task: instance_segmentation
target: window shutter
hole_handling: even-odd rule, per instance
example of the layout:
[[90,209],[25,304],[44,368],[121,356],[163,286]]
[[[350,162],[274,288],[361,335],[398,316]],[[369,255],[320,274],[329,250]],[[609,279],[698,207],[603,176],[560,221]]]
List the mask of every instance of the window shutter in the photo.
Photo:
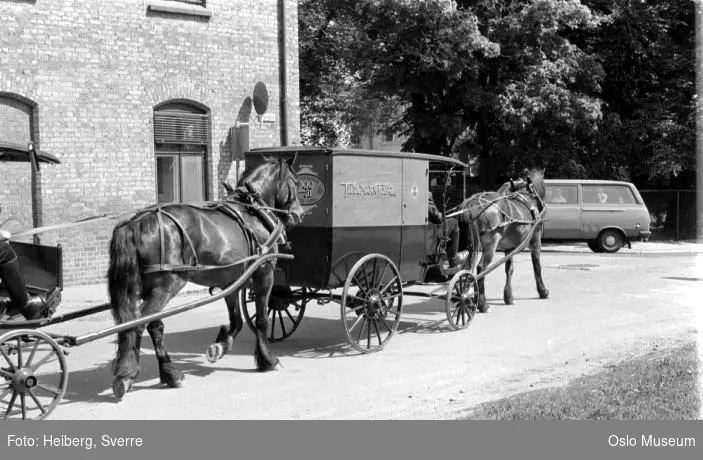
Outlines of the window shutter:
[[190,144],[203,145],[207,145],[210,131],[210,121],[208,115],[174,112],[154,112],[154,135],[156,143]]

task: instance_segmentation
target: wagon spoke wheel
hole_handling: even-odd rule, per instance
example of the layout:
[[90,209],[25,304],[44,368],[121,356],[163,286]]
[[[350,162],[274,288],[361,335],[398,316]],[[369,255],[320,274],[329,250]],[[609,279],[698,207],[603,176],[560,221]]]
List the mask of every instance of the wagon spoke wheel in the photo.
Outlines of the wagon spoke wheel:
[[350,271],[344,286],[341,301],[341,315],[350,344],[357,350],[363,353],[369,353],[381,350],[394,334],[399,324],[402,311],[402,302],[403,298],[402,283],[397,268],[389,258],[380,254],[369,254],[356,262]]
[[0,419],[12,419],[35,420],[47,418],[62,399],[66,391],[68,374],[64,353],[55,340],[41,331],[27,330],[16,330],[0,336]]
[[[274,286],[270,295],[267,313],[269,342],[274,343],[284,340],[295,332],[303,319],[307,303],[309,302],[308,289],[304,287],[296,289],[280,286]],[[252,292],[243,287],[240,292],[240,302],[243,307],[245,320],[252,331],[256,332],[256,310],[255,299]]]
[[475,316],[478,303],[478,287],[476,279],[468,270],[461,270],[453,276],[448,285],[445,305],[448,322],[453,329],[457,330],[466,328]]

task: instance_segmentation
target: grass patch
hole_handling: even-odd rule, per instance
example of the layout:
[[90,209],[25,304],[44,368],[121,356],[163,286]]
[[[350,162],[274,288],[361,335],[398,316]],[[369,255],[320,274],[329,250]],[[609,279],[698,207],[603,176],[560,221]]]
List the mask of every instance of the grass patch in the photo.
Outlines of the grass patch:
[[698,374],[698,359],[695,342],[680,347],[653,352],[640,358],[625,361],[595,375],[581,377],[565,387],[532,391],[477,406],[468,417],[461,418],[468,420],[495,420],[516,419],[539,420],[551,419],[676,420],[694,420],[698,418],[701,402],[697,386]]

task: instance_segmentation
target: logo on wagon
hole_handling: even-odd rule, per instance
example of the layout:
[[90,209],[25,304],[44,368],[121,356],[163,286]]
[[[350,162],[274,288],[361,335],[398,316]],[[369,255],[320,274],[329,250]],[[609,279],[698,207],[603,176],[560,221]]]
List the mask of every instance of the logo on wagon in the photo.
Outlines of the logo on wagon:
[[297,173],[300,184],[298,194],[299,200],[302,206],[310,206],[316,204],[325,196],[326,190],[324,182],[309,168],[303,168]]

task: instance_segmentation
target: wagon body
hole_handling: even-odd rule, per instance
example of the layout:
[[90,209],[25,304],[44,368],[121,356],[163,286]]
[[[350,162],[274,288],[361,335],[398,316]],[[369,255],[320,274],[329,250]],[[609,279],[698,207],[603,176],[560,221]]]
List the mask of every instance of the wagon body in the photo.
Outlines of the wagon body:
[[252,167],[267,158],[290,158],[297,154],[296,171],[300,180],[299,198],[306,212],[304,221],[289,231],[294,260],[282,262],[278,268],[276,285],[306,286],[315,289],[333,289],[343,285],[353,264],[366,254],[376,253],[385,255],[396,265],[404,282],[419,280],[423,269],[422,262],[430,250],[428,238],[428,190],[429,162],[437,162],[463,164],[447,158],[415,153],[292,147],[288,148],[256,149],[249,152],[246,159],[247,167]]

